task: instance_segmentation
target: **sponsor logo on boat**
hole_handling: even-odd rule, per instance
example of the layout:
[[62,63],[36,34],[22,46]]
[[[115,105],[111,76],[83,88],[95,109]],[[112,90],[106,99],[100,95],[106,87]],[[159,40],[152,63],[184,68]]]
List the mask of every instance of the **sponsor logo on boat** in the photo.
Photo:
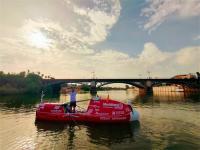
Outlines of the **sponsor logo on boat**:
[[55,110],[51,110],[52,114],[53,113],[63,112],[61,110],[57,109]]
[[124,117],[113,117],[112,120],[126,120],[128,118]]
[[115,115],[124,115],[125,114],[124,111],[113,111],[112,113],[113,117]]
[[39,107],[40,110],[44,109],[45,104],[40,104]]
[[100,120],[110,120],[110,117],[100,117]]
[[104,112],[106,113],[101,112],[103,113],[99,113],[99,115],[104,116],[109,115],[109,113]]
[[99,109],[95,109],[95,112],[99,112]]
[[91,108],[86,112],[89,114],[93,113],[93,109]]
[[59,107],[61,106],[54,106],[54,110],[55,108],[56,110],[61,108]]
[[127,107],[125,110],[127,112],[131,111],[129,110],[131,109]]
[[123,104],[119,103],[121,104],[108,103],[103,103],[103,107],[113,108],[113,107],[117,109],[123,109]]
[[61,109],[60,111],[60,106],[57,105],[55,106],[54,107],[51,111],[53,113],[58,113],[63,111]]

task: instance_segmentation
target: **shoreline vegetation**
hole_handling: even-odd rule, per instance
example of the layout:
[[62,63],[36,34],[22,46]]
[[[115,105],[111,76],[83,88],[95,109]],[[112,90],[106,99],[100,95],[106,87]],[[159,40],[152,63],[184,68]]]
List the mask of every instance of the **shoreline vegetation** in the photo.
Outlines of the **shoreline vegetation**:
[[23,94],[39,94],[42,88],[42,75],[40,75],[40,73],[37,74],[33,72],[27,71],[29,72],[11,73],[5,73],[2,71],[0,71],[0,95],[6,95]]

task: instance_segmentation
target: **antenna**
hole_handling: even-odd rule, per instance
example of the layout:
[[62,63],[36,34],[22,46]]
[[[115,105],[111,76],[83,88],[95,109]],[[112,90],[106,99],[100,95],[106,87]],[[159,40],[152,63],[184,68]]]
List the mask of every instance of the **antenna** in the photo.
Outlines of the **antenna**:
[[149,78],[148,76],[149,80],[151,78],[150,75],[151,72],[149,71],[147,71]]
[[45,95],[43,91],[42,90],[41,97],[41,104],[43,102],[43,98]]
[[109,98],[109,94],[108,92],[107,99],[107,100],[111,99]]

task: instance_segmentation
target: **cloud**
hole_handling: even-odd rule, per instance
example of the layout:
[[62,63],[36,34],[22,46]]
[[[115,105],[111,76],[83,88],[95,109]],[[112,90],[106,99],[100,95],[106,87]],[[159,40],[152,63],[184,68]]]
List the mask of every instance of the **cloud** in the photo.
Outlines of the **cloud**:
[[[121,50],[111,49],[106,49],[96,50],[95,45],[106,40],[110,33],[111,28],[115,25],[119,18],[121,9],[119,0],[99,1],[88,0],[87,2],[78,0],[65,1],[66,6],[62,6],[67,9],[62,22],[58,20],[53,20],[50,18],[31,19],[31,18],[25,20],[20,28],[12,31],[13,33],[3,37],[0,37],[0,70],[11,72],[17,72],[25,70],[39,71],[45,74],[51,73],[51,75],[57,78],[91,78],[91,71],[95,71],[98,78],[129,78],[138,77],[138,74],[142,74],[142,77],[146,77],[147,71],[151,71],[152,76],[165,77],[170,77],[180,73],[195,72],[200,70],[200,65],[198,60],[199,56],[200,47],[188,47],[178,50],[175,52],[167,52],[158,48],[156,44],[150,42],[144,44],[144,48],[138,56],[130,56]],[[38,45],[42,42],[40,40],[46,43],[45,45]],[[153,13],[150,17],[154,15],[154,11]]]
[[48,40],[48,48],[45,48],[44,50],[49,52],[50,51],[68,51],[69,53],[86,54],[93,53],[93,50],[89,48],[88,43],[88,42],[83,40],[82,37],[84,36],[83,33],[77,31],[77,29],[72,27],[67,29],[66,29],[59,24],[52,21],[46,20],[37,20],[37,21],[29,19],[30,20],[26,20],[23,26],[19,31],[18,34],[21,35],[22,33],[22,37],[23,37],[26,44],[33,47],[31,41],[30,36],[35,33],[39,33],[45,36]]
[[[98,52],[93,47],[100,42],[104,41],[109,34],[109,31],[118,20],[120,14],[121,8],[119,0],[97,1],[89,0],[85,2],[77,0],[67,0],[62,8],[64,8],[57,17],[59,19],[53,19],[47,15],[37,19],[33,19],[33,17],[27,17],[20,28],[16,28],[12,33],[6,34],[0,38],[0,68],[1,70],[17,72],[19,70],[39,70],[44,73],[51,72],[55,69],[59,68],[57,76],[65,75],[69,77],[78,77],[84,73],[88,77],[87,65],[91,63],[90,58]],[[91,67],[95,69],[95,66]],[[88,65],[90,69],[92,68]]]
[[[196,66],[200,67],[199,59],[200,55],[200,48],[198,47],[187,47],[189,48],[184,48],[180,50],[176,53],[176,62],[180,65],[187,67],[188,66],[192,66],[192,64],[194,68]],[[196,68],[199,70],[200,70],[200,68]]]
[[83,25],[81,26],[82,30],[86,33],[84,37],[83,35],[83,40],[87,41],[88,43],[92,45],[105,40],[109,32],[109,31],[112,27],[118,20],[120,14],[121,8],[121,6],[119,0],[114,0],[116,1],[110,0],[106,1],[102,0],[99,1],[89,0],[87,2],[83,2],[76,0],[74,0],[70,2],[71,7],[73,8],[73,12],[77,14],[78,22]]
[[[38,20],[29,19],[25,20],[22,28],[18,31],[17,35],[22,35],[24,40],[26,44],[29,44],[29,46],[36,47],[50,51],[59,50],[64,51],[68,51],[69,53],[84,54],[89,54],[94,53],[94,49],[90,48],[96,44],[100,42],[104,41],[109,34],[109,31],[118,20],[120,13],[121,8],[119,0],[114,1],[110,0],[106,1],[98,1],[88,0],[87,3],[82,3],[84,2],[77,0],[68,1],[70,0],[66,1],[66,6],[67,12],[70,17],[66,18],[65,26],[59,22],[53,21],[50,19],[36,19]],[[43,40],[38,42],[37,39]],[[41,43],[45,43],[42,46]]]
[[70,53],[67,51],[61,51],[58,49],[53,52],[46,52],[40,51],[36,48],[31,48],[15,44],[16,42],[19,43],[19,41],[9,41],[9,39],[0,42],[0,46],[9,50],[7,51],[0,49],[1,53],[0,58],[0,70],[12,72],[16,72],[29,69],[33,71],[39,71],[47,74],[51,73],[51,75],[57,78],[91,78],[91,72],[95,71],[96,76],[99,78],[132,78],[137,77],[140,73],[145,79],[147,76],[147,71],[151,71],[151,76],[156,77],[169,77],[173,76],[177,74],[186,73],[194,73],[200,70],[200,65],[199,61],[200,53],[200,47],[188,47],[178,50],[175,52],[166,52],[158,48],[155,43],[148,42],[144,44],[144,48],[138,56],[131,57],[127,54],[123,52],[111,49],[105,49],[98,51],[94,51],[94,53],[85,55],[78,55],[75,53]]
[[149,42],[144,44],[144,48],[138,56],[132,57],[125,53],[119,51],[113,50],[103,50],[97,53],[93,56],[87,59],[91,62],[90,66],[94,65],[97,72],[97,76],[102,77],[106,77],[115,78],[113,77],[129,78],[138,77],[139,74],[142,74],[142,77],[147,77],[147,71],[150,71],[153,77],[169,77],[173,76],[177,74],[186,73],[194,73],[200,70],[200,64],[198,60],[200,56],[200,47],[188,47],[178,50],[175,52],[165,52],[164,50],[160,50],[154,43]]
[[194,38],[195,42],[196,40],[200,40],[200,35],[199,35],[195,37]]
[[164,61],[170,57],[171,55],[170,53],[164,52],[163,52],[160,50],[159,49],[154,43],[145,43],[143,51],[141,53],[138,58],[139,63],[143,63],[143,65],[148,65],[146,66],[152,65],[159,64],[159,63]]
[[153,76],[158,76],[169,77],[177,74],[186,73],[195,73],[195,72],[200,70],[200,64],[198,60],[200,56],[200,47],[188,47],[181,49],[178,50],[174,52],[165,52],[164,50],[160,50],[154,43],[147,43],[144,45],[144,49],[141,53],[136,60],[136,61],[140,67],[141,72],[142,71],[149,70],[152,72]]
[[199,16],[200,14],[200,1],[198,0],[147,0],[148,5],[149,3],[148,7],[142,9],[141,14],[143,16],[147,17],[148,20],[146,22],[144,26],[145,31],[146,30],[149,30],[150,32],[155,29],[166,20],[171,17],[174,16],[178,17],[179,18],[186,18],[190,17]]

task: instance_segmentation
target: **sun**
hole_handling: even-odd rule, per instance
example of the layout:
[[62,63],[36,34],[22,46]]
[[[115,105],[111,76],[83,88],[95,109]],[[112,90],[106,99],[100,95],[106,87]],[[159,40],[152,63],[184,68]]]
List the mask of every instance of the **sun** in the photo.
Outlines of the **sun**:
[[43,33],[39,31],[37,31],[29,33],[28,38],[29,44],[34,47],[43,49],[47,49],[50,48],[51,42],[51,40],[46,37]]

